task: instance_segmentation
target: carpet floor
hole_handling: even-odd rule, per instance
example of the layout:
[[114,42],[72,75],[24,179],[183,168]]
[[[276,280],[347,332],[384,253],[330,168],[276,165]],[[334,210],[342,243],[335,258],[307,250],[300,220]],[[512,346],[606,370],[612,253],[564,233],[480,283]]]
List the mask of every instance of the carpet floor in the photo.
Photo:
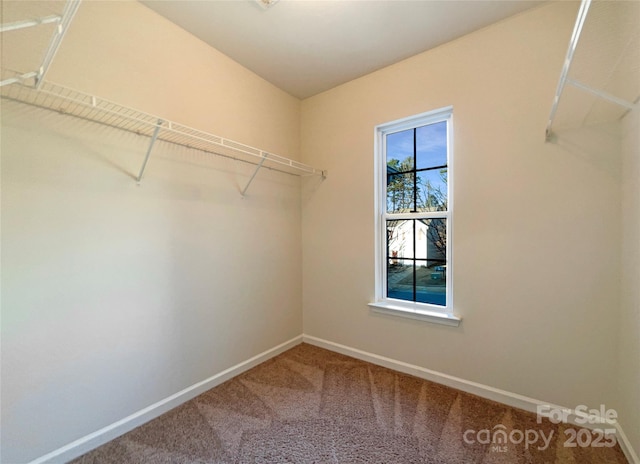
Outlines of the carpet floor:
[[602,444],[592,432],[562,424],[556,425],[546,421],[538,425],[535,414],[516,409],[447,387],[306,344],[302,344],[210,390],[188,402],[75,460],[72,464],[126,464],[161,463],[182,464],[226,463],[297,464],[326,463],[525,464],[602,464],[627,462],[619,446],[579,446],[591,443]]

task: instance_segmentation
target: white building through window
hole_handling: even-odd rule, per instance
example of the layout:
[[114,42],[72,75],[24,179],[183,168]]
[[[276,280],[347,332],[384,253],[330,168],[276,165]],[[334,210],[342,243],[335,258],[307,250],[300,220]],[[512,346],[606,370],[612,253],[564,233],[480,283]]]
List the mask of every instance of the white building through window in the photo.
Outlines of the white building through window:
[[452,150],[452,107],[441,109],[381,125],[376,128],[376,297],[372,305],[376,310],[458,326],[460,319],[453,314],[451,253],[452,207]]

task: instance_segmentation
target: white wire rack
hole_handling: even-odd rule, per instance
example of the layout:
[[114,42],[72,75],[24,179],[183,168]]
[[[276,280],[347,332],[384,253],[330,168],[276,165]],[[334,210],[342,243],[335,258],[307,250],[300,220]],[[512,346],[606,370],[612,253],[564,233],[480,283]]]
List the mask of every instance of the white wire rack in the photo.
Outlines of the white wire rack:
[[553,139],[555,129],[583,127],[621,119],[628,111],[639,110],[640,78],[640,4],[636,2],[613,1],[609,2],[592,2],[592,0],[582,0],[574,27],[556,91],[546,129],[546,141]]
[[241,192],[243,197],[259,170],[264,168],[300,176],[326,176],[326,172],[284,157],[215,135],[198,130],[100,98],[45,81],[44,77],[82,0],[48,0],[37,2],[12,2],[3,7],[3,19],[8,22],[0,24],[0,33],[3,33],[3,51],[12,53],[3,53],[0,82],[0,95],[4,98],[32,105],[150,137],[150,142],[136,181],[141,181],[155,142],[159,140],[258,166]]
[[202,131],[152,115],[94,96],[48,82],[42,82],[38,89],[28,85],[17,83],[0,88],[2,98],[20,102],[51,110],[138,134],[149,136],[151,141],[137,178],[138,183],[142,178],[154,144],[158,140],[203,151],[207,153],[257,165],[256,169],[241,193],[244,195],[260,168],[266,168],[277,171],[300,176],[319,176],[326,177],[326,171],[244,144]]
[[[38,26],[55,25],[48,39],[48,43],[39,57],[37,63],[30,63],[29,69],[23,69],[9,77],[4,76],[8,64],[3,60],[3,73],[0,83],[0,87],[11,84],[32,81],[35,87],[40,87],[75,14],[79,8],[81,0],[68,0],[63,3],[58,1],[42,2],[32,2],[37,6],[32,9],[30,2],[13,2],[3,6],[3,17],[8,17],[12,19],[13,14],[18,12],[29,16],[28,17],[9,21],[0,25],[0,33],[9,34]],[[39,41],[36,35],[30,36],[20,36],[22,40],[34,43]],[[61,11],[55,11],[58,4],[62,4]]]

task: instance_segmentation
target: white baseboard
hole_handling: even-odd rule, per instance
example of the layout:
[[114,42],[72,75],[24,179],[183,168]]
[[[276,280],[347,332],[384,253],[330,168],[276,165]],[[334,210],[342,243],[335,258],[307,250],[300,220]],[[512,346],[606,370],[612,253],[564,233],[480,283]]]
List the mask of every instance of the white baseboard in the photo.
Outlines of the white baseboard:
[[[572,410],[528,397],[467,380],[360,350],[308,335],[300,335],[217,374],[116,422],[32,461],[28,464],[53,464],[64,463],[80,456],[153,419],[208,390],[285,351],[303,342],[421,378],[441,384],[513,407],[536,413],[538,406],[548,406],[569,411],[568,422],[583,426],[589,426],[575,421],[581,417]],[[618,442],[630,464],[640,464],[640,460],[618,422],[609,424],[616,428]]]
[[301,335],[270,349],[265,351],[251,358],[191,386],[97,431],[85,436],[30,462],[29,464],[52,464],[65,463],[82,455],[153,419],[216,386],[277,355],[301,343],[303,339]]
[[[303,342],[336,352],[391,369],[441,384],[494,401],[516,408],[538,414],[539,407],[567,411],[567,422],[583,427],[602,427],[602,423],[591,425],[584,422],[585,415],[578,413],[572,409],[556,405],[475,382],[470,381],[400,361],[360,350],[312,336],[303,334]],[[630,464],[640,464],[638,457],[623,431],[619,423],[612,421],[603,421],[609,427],[616,429],[618,443]]]
[[640,464],[640,458],[632,446],[622,428],[619,423],[616,423],[617,435],[618,442],[622,450],[630,464]]

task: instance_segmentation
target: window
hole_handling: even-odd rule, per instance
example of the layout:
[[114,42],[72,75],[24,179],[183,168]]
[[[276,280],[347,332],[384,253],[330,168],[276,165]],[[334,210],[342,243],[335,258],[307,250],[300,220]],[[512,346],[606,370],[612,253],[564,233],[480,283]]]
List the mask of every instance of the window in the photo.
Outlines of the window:
[[381,125],[376,129],[376,301],[370,304],[375,310],[457,326],[461,320],[453,314],[451,274],[452,182],[452,108],[450,107]]

